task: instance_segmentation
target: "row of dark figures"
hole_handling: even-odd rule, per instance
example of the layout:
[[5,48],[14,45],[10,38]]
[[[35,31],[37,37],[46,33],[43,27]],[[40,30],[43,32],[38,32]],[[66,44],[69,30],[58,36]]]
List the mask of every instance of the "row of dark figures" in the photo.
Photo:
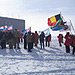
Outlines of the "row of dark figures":
[[[3,50],[4,49],[6,48],[6,44],[8,44],[4,41],[3,40],[0,44]],[[29,49],[28,50],[28,52],[32,52],[31,49],[33,49],[33,43],[29,43],[28,46]],[[66,53],[70,53],[70,46],[69,49],[66,45]],[[73,56],[75,52],[75,47],[74,47],[72,52]],[[47,44],[47,42],[46,43],[46,47],[48,45],[49,48],[50,45],[50,42],[48,42],[49,44]],[[27,45],[28,44],[23,44],[26,45],[25,47],[24,45],[24,49],[27,49]],[[61,42],[61,45],[59,44],[61,48],[62,44],[63,44],[65,43]],[[21,40],[19,41],[23,43],[23,40]],[[37,46],[36,44],[35,46]]]
[[[23,42],[25,41],[23,39],[19,39],[19,44],[22,43],[24,43],[21,45],[24,45],[24,49],[27,49],[28,47],[28,52],[33,52],[30,50],[34,48],[32,47],[35,46],[37,47],[38,42],[39,44],[39,39],[37,42],[37,44],[36,44],[32,42],[32,43]],[[6,49],[6,45],[10,45],[9,44],[6,40],[4,40],[0,41],[1,50],[2,49]],[[50,41],[46,41],[46,46],[50,47],[48,46],[50,46]],[[41,50],[43,45],[43,47],[44,49],[44,43],[45,42],[41,43],[40,42]],[[12,49],[16,49],[14,45]],[[20,45],[19,48],[17,49],[20,49]],[[10,49],[10,48],[9,47],[9,49]],[[41,44],[42,44],[42,45],[41,45]]]

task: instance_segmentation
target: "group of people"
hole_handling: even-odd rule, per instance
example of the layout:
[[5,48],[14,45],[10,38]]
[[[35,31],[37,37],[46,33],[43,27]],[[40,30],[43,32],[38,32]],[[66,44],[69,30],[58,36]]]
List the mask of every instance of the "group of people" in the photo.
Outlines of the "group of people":
[[[28,49],[28,52],[33,52],[31,50],[33,48],[33,46],[36,46],[36,48],[38,43],[40,43],[40,46],[42,50],[42,48],[45,48],[45,45],[49,47],[50,46],[50,41],[51,41],[51,34],[49,36],[45,36],[44,32],[41,32],[41,34],[40,35],[37,33],[37,31],[35,31],[34,33],[32,32],[25,33],[25,35],[22,34],[19,30],[16,29],[14,31],[2,32],[2,31],[0,31],[0,45],[2,49],[6,48],[7,43],[9,45],[9,49],[16,49],[17,48],[17,49],[20,49],[20,46],[19,45],[20,42],[23,42],[24,39],[24,49]],[[46,43],[44,43],[44,40]],[[46,44],[44,45],[44,44]]]
[[[10,45],[9,46],[9,49],[14,49],[12,48],[17,49],[15,48],[20,49],[19,42],[20,44],[20,39],[22,43],[24,38],[24,49],[28,49],[28,52],[33,52],[30,50],[34,47],[32,46],[36,46],[36,48],[39,41],[40,43],[41,50],[43,48],[44,50],[45,46],[48,46],[49,48],[51,39],[51,34],[47,36],[45,36],[44,32],[41,32],[40,36],[37,32],[36,30],[35,33],[30,32],[26,33],[25,33],[24,37],[23,34],[21,32],[16,29],[15,30],[15,31],[4,32],[0,31],[0,45],[2,49],[5,48],[6,48],[6,44]],[[66,53],[70,53],[70,46],[74,47],[73,48],[72,54],[74,55],[75,51],[75,35],[71,35],[68,31],[65,36],[64,38],[62,34],[60,34],[57,36],[59,43],[60,48],[62,45],[63,42],[64,44],[66,49]],[[63,41],[63,37],[65,40],[65,44]]]
[[36,47],[38,43],[39,36],[36,30],[35,33],[30,32],[26,33],[25,34],[23,38],[24,38],[24,49],[27,49],[28,47],[28,52],[33,52],[31,50],[35,44]]
[[57,36],[59,43],[59,44],[61,48],[63,41],[63,37],[65,40],[64,44],[66,49],[66,53],[70,53],[70,46],[74,47],[73,48],[72,54],[74,55],[75,51],[75,35],[71,35],[70,32],[67,32],[64,38],[62,34],[60,34]]
[[45,44],[44,42],[46,41],[46,47],[47,45],[49,48],[51,39],[51,34],[48,36],[46,38],[44,32],[41,32],[40,36],[37,32],[36,30],[35,33],[33,33],[29,32],[24,35],[24,49],[27,49],[27,44],[28,46],[28,52],[31,52],[31,50],[33,47],[34,46],[38,47],[37,46],[37,45],[40,41],[40,45],[41,49],[43,48],[44,50],[45,46],[44,44]]
[[9,49],[14,49],[12,48],[16,49],[16,48],[20,49],[19,45],[20,35],[21,35],[20,32],[20,30],[19,32],[16,28],[15,31],[11,31],[5,32],[0,31],[0,44],[2,49],[6,48],[7,43],[9,45]]

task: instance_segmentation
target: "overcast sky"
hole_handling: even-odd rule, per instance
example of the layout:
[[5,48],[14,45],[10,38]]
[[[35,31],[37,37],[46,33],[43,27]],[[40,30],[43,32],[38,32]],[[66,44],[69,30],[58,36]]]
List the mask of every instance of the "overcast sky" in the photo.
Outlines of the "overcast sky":
[[61,14],[64,18],[67,22],[68,21],[71,20],[74,27],[75,25],[75,0],[0,0],[0,16],[6,17],[17,18],[24,19],[26,21],[25,26],[26,29],[31,26],[32,31],[38,30],[37,31],[46,29],[47,28],[48,28],[47,22],[48,22],[47,20],[48,18],[57,14],[61,12]]

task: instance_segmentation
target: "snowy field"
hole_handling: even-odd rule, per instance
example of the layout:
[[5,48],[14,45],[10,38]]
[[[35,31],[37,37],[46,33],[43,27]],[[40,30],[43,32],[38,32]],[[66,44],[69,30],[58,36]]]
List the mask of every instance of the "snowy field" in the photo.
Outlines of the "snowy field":
[[26,52],[28,51],[23,48],[23,44],[24,43],[20,44],[21,49],[17,50],[18,49],[14,50],[16,49],[12,50],[7,49],[9,48],[5,49],[0,49],[0,75],[75,75],[75,55],[72,55],[72,49],[71,47],[71,52],[69,54],[65,52],[65,48],[64,44],[62,47],[59,47],[59,43],[58,43],[57,39],[53,39],[51,42],[51,43],[50,47],[45,47],[45,49],[40,49],[40,45],[37,46],[39,47],[34,47],[32,50],[32,52]]

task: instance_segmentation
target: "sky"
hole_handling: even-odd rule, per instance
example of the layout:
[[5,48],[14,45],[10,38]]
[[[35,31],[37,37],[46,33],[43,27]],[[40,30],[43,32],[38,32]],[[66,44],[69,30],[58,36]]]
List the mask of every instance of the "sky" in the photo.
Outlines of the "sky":
[[[64,18],[65,21],[69,22],[71,19],[71,21],[73,25],[74,28],[75,26],[75,18],[74,20],[75,16],[75,0],[0,0],[0,16],[5,17],[16,18],[20,19],[24,19],[25,21],[25,29],[29,28],[30,26],[32,31],[33,32],[37,30],[38,31],[42,31],[49,27],[47,23],[48,23],[48,18],[49,18],[60,13],[61,13],[61,14]],[[57,32],[51,31],[51,33],[59,33]]]

